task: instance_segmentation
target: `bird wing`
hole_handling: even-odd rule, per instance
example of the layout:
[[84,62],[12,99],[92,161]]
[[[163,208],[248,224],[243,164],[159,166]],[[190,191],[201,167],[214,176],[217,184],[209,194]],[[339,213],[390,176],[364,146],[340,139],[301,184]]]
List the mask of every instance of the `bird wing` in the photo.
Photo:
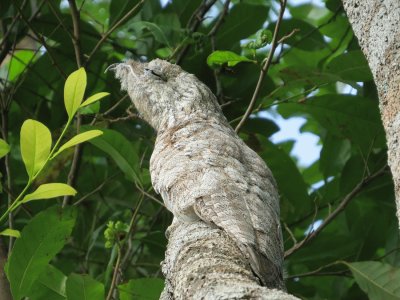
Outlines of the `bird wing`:
[[279,224],[279,205],[272,176],[262,159],[242,142],[233,131],[219,124],[212,124],[208,126],[201,124],[191,124],[164,135],[159,136],[152,156],[151,167],[153,186],[162,196],[168,209],[172,211],[175,216],[185,221],[195,220],[199,218],[208,223],[212,223],[226,231],[236,242],[241,251],[246,254],[254,271],[267,286],[269,282],[275,281],[276,276],[281,276],[280,271],[282,263],[282,242]]

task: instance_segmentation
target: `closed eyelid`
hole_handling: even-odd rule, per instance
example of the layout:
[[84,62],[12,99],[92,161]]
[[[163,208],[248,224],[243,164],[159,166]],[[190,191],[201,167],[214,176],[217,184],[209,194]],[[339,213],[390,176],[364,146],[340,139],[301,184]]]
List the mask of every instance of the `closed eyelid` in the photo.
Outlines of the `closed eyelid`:
[[147,68],[143,69],[147,72],[151,73],[152,75],[156,76],[164,81],[167,81],[166,77],[162,73],[149,68]]

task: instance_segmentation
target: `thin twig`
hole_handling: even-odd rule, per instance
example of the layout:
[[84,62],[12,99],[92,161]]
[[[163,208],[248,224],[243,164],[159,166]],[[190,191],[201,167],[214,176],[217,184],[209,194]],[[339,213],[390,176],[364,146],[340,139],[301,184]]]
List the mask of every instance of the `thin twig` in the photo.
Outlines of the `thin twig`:
[[[195,10],[189,20],[187,25],[188,33],[189,36],[196,31],[203,21],[204,20],[204,16],[214,4],[217,0],[210,0],[209,2],[205,1]],[[176,64],[180,65],[182,61],[188,52],[191,46],[190,44],[186,44],[178,54],[176,50],[174,53],[169,59],[171,59],[177,55]],[[178,48],[181,49],[181,45],[178,45]]]
[[[81,57],[82,57],[80,45],[80,26],[79,28],[80,17],[75,0],[68,0],[70,6],[73,25],[73,36],[72,41],[74,48],[75,56],[78,69],[82,66],[82,62]],[[75,185],[76,178],[79,168],[81,159],[82,151],[82,144],[75,145],[75,147],[70,170],[68,176],[68,185],[73,186]],[[80,113],[78,111],[75,122],[77,134],[79,133],[82,120]],[[71,196],[64,196],[62,206],[63,208],[67,205],[71,198]]]
[[91,191],[76,201],[73,205],[78,205],[85,200],[91,196],[95,194],[101,190],[107,182],[116,177],[119,173],[120,172],[116,173],[107,178],[99,185]]
[[77,8],[77,6],[75,0],[68,0],[71,12],[72,21],[73,25],[73,36],[72,41],[74,48],[75,56],[78,68],[82,66],[81,54],[80,39],[80,28],[79,24],[80,20],[80,14]]
[[108,300],[112,299],[113,292],[116,285],[117,280],[117,276],[120,266],[122,254],[121,255],[121,250],[120,246],[116,246],[118,247],[118,251],[117,260],[115,265],[112,279],[109,291],[108,292],[108,296],[107,294],[106,300]]
[[[217,21],[213,27],[208,34],[210,38],[212,50],[213,52],[216,51],[216,40],[215,42],[216,35],[221,25],[222,25],[226,15],[227,15],[229,10],[230,0],[226,0],[222,11]],[[224,103],[224,99],[222,85],[219,78],[220,73],[220,69],[214,69],[213,72],[215,80],[216,86],[216,96],[220,103]]]
[[117,22],[105,33],[95,46],[89,55],[86,61],[86,64],[88,64],[92,57],[96,52],[99,48],[114,30],[117,28],[124,22],[129,18],[136,12],[138,11],[138,10],[145,1],[146,0],[141,0]]
[[55,59],[50,48],[47,44],[45,40],[36,30],[32,25],[30,21],[24,15],[21,9],[17,4],[16,6],[17,10],[18,10],[21,17],[25,23],[33,33],[46,50],[53,65],[64,79],[66,78],[66,74],[65,73],[58,64]]
[[310,232],[301,242],[297,243],[292,247],[289,250],[285,251],[285,258],[291,255],[302,247],[307,243],[316,238],[323,229],[334,220],[339,213],[343,211],[350,202],[361,191],[364,186],[368,184],[376,178],[384,174],[387,169],[386,165],[370,176],[365,177],[356,185],[352,191],[345,196],[335,210],[329,214],[320,226],[315,230]]
[[256,100],[260,91],[262,82],[267,73],[272,61],[273,56],[277,46],[278,45],[277,40],[280,26],[286,6],[286,0],[281,0],[280,3],[281,4],[280,11],[275,27],[271,44],[271,48],[269,53],[265,61],[262,66],[256,87],[253,94],[248,107],[243,117],[237,126],[236,125],[235,131],[238,133],[252,112],[255,105]]

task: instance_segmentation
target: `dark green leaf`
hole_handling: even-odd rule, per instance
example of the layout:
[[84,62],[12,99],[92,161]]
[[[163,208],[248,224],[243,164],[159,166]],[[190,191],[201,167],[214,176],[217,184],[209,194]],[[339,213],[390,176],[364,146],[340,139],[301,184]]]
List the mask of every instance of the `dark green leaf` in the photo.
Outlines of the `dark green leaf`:
[[326,71],[336,75],[344,82],[349,81],[357,81],[355,82],[364,81],[369,81],[373,79],[370,69],[366,60],[361,50],[345,53],[333,59],[326,67]]
[[281,211],[281,216],[283,219],[290,218],[301,215],[303,213],[308,211],[310,207],[310,200],[307,191],[307,187],[298,169],[292,159],[281,149],[264,138],[260,138],[265,146],[261,156],[266,162],[268,166],[271,170],[277,182],[279,191],[282,196]]
[[344,262],[351,270],[358,284],[361,288],[368,296],[369,299],[376,300],[380,299],[391,300],[400,299],[400,269],[380,262],[371,261],[348,263]]
[[118,286],[119,291],[121,300],[132,300],[136,299],[151,300],[155,300],[159,299],[164,286],[163,280],[158,278],[142,278],[140,279],[131,279],[128,283],[124,284]]
[[95,139],[89,141],[89,142],[103,151],[110,155],[110,156],[124,173],[129,180],[134,181],[140,184],[141,182],[139,175],[139,158],[135,150],[129,141],[120,133],[116,131],[109,129],[102,129],[103,134]]
[[348,140],[340,139],[335,136],[328,133],[325,138],[323,143],[324,145],[321,152],[320,163],[320,169],[326,179],[327,177],[333,176],[340,172],[349,158],[351,154],[351,146]]
[[66,300],[66,294],[65,289],[67,278],[60,270],[51,265],[47,265],[46,269],[43,271],[33,285],[28,295],[30,300],[42,300],[46,299],[57,300]]
[[[292,37],[285,39],[284,43],[294,47],[299,48],[303,50],[313,51],[325,48],[326,45],[322,36],[318,29],[308,23],[301,20],[292,18],[293,19],[285,19],[281,22],[279,39],[285,35],[290,34],[294,30],[299,30]],[[272,31],[275,27],[275,23],[273,23],[267,28]]]
[[104,285],[94,279],[88,275],[70,274],[66,282],[66,292],[68,300],[91,300],[104,299]]
[[73,208],[69,207],[62,209],[58,206],[54,206],[44,211],[35,216],[24,228],[21,234],[21,238],[17,239],[7,264],[7,276],[9,280],[14,299],[18,300],[25,296],[27,296],[33,284],[38,277],[46,268],[49,262],[62,248],[70,235],[75,223],[76,212]]
[[139,2],[139,0],[112,0],[110,4],[109,11],[109,27],[111,27],[118,21],[127,13],[136,6]]
[[310,115],[332,134],[342,138],[348,138],[351,142],[359,145],[361,150],[366,153],[370,150],[372,146],[384,146],[385,142],[385,137],[378,109],[377,102],[362,97],[346,95],[333,95],[328,95],[312,97],[300,103],[291,103],[281,104],[278,109],[281,114],[286,117],[294,115],[300,115],[305,113]]
[[265,6],[240,3],[234,6],[230,11],[224,22],[220,28],[216,37],[216,43],[220,49],[232,50],[234,44],[239,45],[239,40],[246,38],[260,29],[267,17],[269,8]]

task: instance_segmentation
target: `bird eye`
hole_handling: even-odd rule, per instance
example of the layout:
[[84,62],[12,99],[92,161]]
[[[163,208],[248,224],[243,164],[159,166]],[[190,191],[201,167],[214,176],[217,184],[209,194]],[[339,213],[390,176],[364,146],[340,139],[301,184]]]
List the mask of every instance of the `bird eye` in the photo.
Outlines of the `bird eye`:
[[148,73],[150,73],[155,76],[159,78],[164,81],[167,81],[164,75],[154,70],[147,68],[143,69]]

